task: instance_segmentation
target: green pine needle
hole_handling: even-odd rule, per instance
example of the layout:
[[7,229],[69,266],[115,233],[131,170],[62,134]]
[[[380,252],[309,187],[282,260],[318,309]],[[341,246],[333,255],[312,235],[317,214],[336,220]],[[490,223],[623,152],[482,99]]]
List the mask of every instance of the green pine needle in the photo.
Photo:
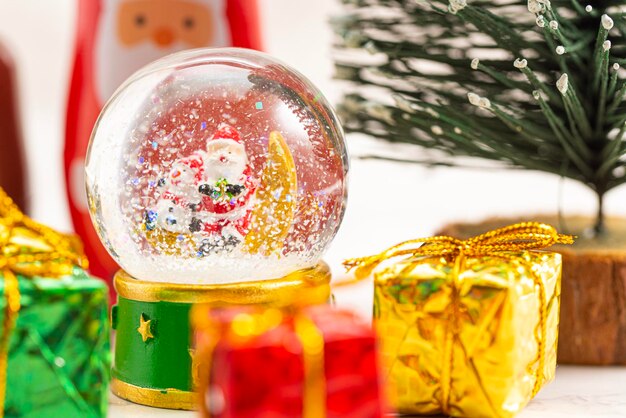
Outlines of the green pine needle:
[[[337,77],[352,81],[358,88],[345,98],[339,109],[347,131],[365,133],[392,142],[407,143],[441,151],[445,155],[474,157],[498,161],[514,167],[549,172],[582,182],[598,194],[599,207],[596,231],[603,229],[603,197],[608,191],[626,183],[626,84],[620,65],[626,62],[626,0],[367,0],[344,0],[346,13],[334,21],[337,37]],[[420,163],[448,166],[450,159],[432,160],[428,158]]]

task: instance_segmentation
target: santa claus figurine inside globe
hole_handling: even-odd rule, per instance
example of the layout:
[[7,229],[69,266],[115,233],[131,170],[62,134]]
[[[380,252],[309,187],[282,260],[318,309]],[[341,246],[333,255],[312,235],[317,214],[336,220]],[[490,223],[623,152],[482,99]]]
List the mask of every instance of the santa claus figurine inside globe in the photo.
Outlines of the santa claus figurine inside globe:
[[206,149],[196,151],[190,156],[179,159],[174,162],[167,178],[160,179],[158,183],[163,190],[154,209],[146,212],[146,230],[158,228],[177,234],[203,234],[197,250],[200,256],[237,246],[248,233],[251,213],[251,203],[257,185],[251,174],[251,169],[245,147],[237,130],[228,124],[222,124],[207,142]]

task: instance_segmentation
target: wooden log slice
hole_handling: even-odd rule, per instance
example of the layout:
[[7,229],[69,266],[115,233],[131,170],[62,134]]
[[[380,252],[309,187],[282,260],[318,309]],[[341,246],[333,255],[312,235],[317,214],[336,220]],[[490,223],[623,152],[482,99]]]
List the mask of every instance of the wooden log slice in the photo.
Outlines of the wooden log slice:
[[626,365],[626,218],[610,218],[606,221],[608,233],[601,237],[591,237],[588,231],[593,222],[591,218],[579,216],[567,217],[561,220],[555,216],[538,215],[525,218],[492,218],[480,223],[458,223],[445,226],[438,234],[452,236],[464,239],[496,228],[523,221],[537,221],[550,224],[558,228],[560,233],[567,233],[579,236],[574,246],[555,246],[554,249],[563,254],[563,270],[558,361],[563,364],[606,365]]

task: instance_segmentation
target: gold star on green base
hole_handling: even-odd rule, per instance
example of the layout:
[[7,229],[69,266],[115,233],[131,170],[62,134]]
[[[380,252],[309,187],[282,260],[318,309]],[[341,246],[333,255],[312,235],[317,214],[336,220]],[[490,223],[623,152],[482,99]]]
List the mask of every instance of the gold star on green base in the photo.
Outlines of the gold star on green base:
[[141,336],[143,341],[145,342],[149,339],[154,338],[154,336],[151,331],[151,320],[150,320],[145,321],[143,313],[140,317],[140,324],[138,328],[137,327],[137,331]]

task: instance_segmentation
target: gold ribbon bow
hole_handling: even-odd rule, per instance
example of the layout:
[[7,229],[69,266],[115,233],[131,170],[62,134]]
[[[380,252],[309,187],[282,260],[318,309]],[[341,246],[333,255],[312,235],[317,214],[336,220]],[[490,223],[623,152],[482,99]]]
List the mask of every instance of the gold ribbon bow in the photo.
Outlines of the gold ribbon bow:
[[[439,236],[409,240],[392,247],[376,255],[345,260],[343,264],[348,271],[355,269],[355,277],[357,281],[368,277],[380,263],[395,257],[406,256],[408,262],[432,258],[443,258],[455,261],[452,278],[457,282],[466,257],[490,256],[509,261],[519,260],[513,253],[534,250],[544,249],[556,244],[573,244],[575,236],[559,234],[555,228],[546,224],[534,222],[526,222],[512,225],[491,231],[465,240],[461,240],[447,236]],[[543,384],[543,370],[545,366],[545,340],[547,332],[546,322],[545,289],[543,283],[534,270],[530,267],[529,270],[539,291],[540,309],[540,318],[536,332],[538,351],[536,361],[538,365],[532,396],[536,395]],[[445,358],[449,359],[442,374],[442,410],[448,414],[448,395],[450,391],[451,345],[447,344]]]
[[546,224],[535,222],[526,222],[512,225],[494,230],[465,240],[461,240],[447,236],[439,236],[409,240],[392,247],[376,255],[359,258],[348,259],[343,262],[348,271],[355,269],[355,277],[360,280],[369,276],[376,267],[384,261],[398,256],[423,257],[444,257],[448,259],[453,259],[461,255],[468,257],[475,257],[492,255],[505,252],[517,252],[544,249],[556,244],[573,244],[575,237],[558,233],[554,227]]
[[31,278],[35,276],[40,276],[48,278],[57,278],[70,274],[75,265],[87,269],[87,261],[83,253],[81,244],[76,237],[62,234],[32,220],[22,213],[0,186],[0,273],[4,281],[4,295],[6,303],[0,338],[0,418],[4,416],[9,345],[11,334],[16,324],[18,314],[21,307],[19,285],[16,274]]

